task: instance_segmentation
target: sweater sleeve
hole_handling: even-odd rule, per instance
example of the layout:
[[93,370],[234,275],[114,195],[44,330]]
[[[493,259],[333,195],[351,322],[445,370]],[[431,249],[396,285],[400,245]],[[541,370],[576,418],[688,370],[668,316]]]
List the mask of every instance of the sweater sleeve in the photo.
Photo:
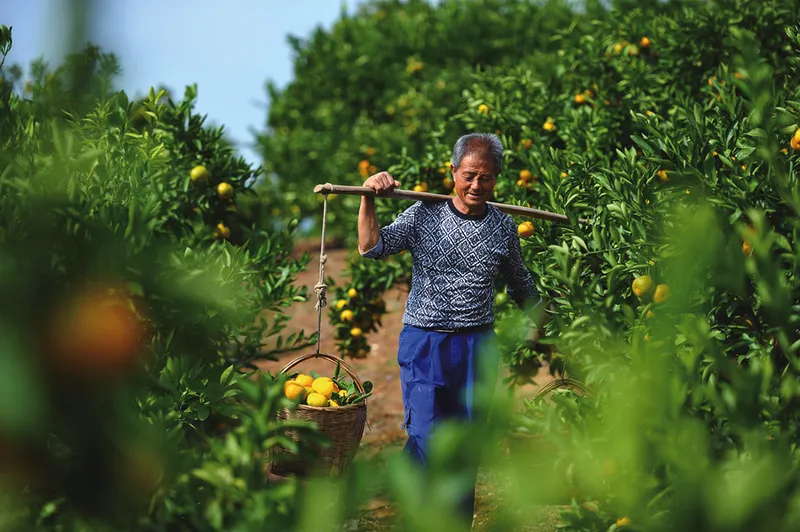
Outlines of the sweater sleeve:
[[500,267],[500,271],[506,282],[509,296],[523,311],[528,312],[534,310],[542,303],[542,299],[535,284],[532,274],[525,265],[522,257],[520,241],[516,231],[506,230],[508,234],[508,252]]
[[361,256],[366,258],[379,259],[383,259],[389,256],[411,248],[416,237],[416,225],[415,221],[417,212],[421,203],[417,202],[407,209],[398,215],[396,219],[389,225],[381,228],[378,242],[372,249],[365,251],[359,249]]

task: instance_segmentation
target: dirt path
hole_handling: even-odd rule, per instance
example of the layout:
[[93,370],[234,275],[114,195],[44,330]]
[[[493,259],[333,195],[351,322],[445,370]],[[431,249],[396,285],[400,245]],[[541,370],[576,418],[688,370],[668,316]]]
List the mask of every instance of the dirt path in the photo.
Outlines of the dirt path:
[[[369,380],[374,384],[373,395],[369,403],[368,421],[370,428],[365,430],[359,453],[370,457],[389,447],[400,447],[407,437],[401,427],[403,419],[403,407],[396,350],[407,293],[404,287],[394,287],[385,294],[387,312],[382,321],[384,325],[379,332],[371,335],[371,351],[365,359],[346,360],[362,380]],[[317,331],[317,315],[313,301],[293,304],[286,312],[290,319],[286,333],[303,330],[308,334]],[[319,242],[299,243],[295,253],[307,250],[311,258],[307,270],[298,274],[297,286],[307,286],[311,295],[318,280]],[[338,285],[346,284],[348,280],[344,275],[348,259],[355,253],[345,249],[327,250],[328,259],[325,266],[325,274],[335,279]],[[392,513],[387,501],[376,499],[366,504],[365,511],[376,519],[365,529],[378,530],[382,521],[389,520]],[[478,489],[476,525],[487,522],[493,505],[493,489],[484,485]],[[324,312],[321,330],[321,352],[337,355],[332,327]],[[313,352],[312,347],[287,356],[280,360],[259,363],[261,369],[276,374],[291,360],[297,356]],[[317,359],[304,362],[296,368],[308,371],[316,371],[323,374],[330,373],[333,367],[329,362]],[[518,394],[529,396],[540,386],[552,379],[544,367],[535,380],[537,385],[519,389]]]

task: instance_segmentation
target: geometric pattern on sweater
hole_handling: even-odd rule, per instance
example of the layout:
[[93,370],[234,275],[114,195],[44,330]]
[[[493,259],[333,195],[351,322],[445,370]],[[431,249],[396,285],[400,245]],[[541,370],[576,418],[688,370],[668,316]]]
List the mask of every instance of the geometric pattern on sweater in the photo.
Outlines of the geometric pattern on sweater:
[[523,262],[518,232],[512,218],[488,203],[482,215],[466,215],[457,210],[451,200],[438,202],[417,202],[401,213],[391,224],[381,228],[379,240],[375,247],[361,254],[365,258],[382,259],[405,250],[412,254],[412,281],[402,323],[418,327],[455,328],[485,325],[494,322],[495,280],[499,275],[505,280],[509,297],[521,308],[529,309],[542,301],[530,272]]

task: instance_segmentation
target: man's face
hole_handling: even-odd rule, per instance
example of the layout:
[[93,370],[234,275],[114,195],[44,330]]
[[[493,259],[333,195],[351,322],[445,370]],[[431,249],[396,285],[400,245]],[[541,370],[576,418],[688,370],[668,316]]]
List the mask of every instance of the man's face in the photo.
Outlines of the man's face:
[[467,209],[481,211],[486,202],[492,200],[493,190],[496,184],[497,173],[490,157],[473,154],[463,158],[457,170],[451,163],[451,172],[453,172],[456,195]]

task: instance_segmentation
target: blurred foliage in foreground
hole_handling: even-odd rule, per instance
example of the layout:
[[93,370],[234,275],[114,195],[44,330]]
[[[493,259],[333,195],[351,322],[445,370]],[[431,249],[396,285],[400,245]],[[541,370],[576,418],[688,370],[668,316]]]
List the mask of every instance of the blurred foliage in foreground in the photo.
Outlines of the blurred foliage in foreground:
[[[340,64],[354,72],[359,56],[328,63],[325,54],[349,53],[348,42],[390,23],[410,31],[449,21],[487,21],[496,43],[539,27],[553,30],[529,55],[521,38],[520,61],[473,72],[486,58],[459,66],[454,93],[429,105],[422,96],[443,86],[414,54],[425,50],[424,39],[379,62],[382,72],[400,58],[409,83],[392,85],[399,124],[346,127],[371,136],[341,148],[357,174],[360,143],[371,164],[389,165],[402,181],[445,191],[451,136],[470,130],[499,130],[509,151],[497,198],[591,218],[591,226],[539,224],[523,244],[525,256],[553,303],[545,337],[534,347],[520,342],[526,329],[498,292],[507,362],[523,381],[541,364],[541,352],[592,388],[588,398],[562,390],[517,412],[517,405],[498,393],[490,426],[446,427],[436,442],[428,477],[394,456],[384,468],[363,459],[340,481],[268,483],[263,473],[264,452],[290,428],[272,421],[283,402],[280,382],[247,378],[249,361],[306,343],[304,335],[279,341],[282,306],[303,296],[290,283],[304,262],[289,258],[293,224],[271,218],[291,196],[254,194],[246,184],[256,173],[235,157],[218,130],[207,129],[192,111],[193,89],[179,103],[155,91],[138,102],[113,89],[114,58],[89,47],[56,71],[36,66],[29,86],[12,66],[3,70],[0,101],[0,328],[0,454],[3,528],[57,530],[316,530],[349,528],[366,498],[382,489],[397,505],[405,530],[456,529],[450,512],[463,486],[463,465],[481,459],[502,496],[489,529],[523,530],[534,522],[537,504],[570,504],[560,515],[564,530],[794,530],[798,528],[798,318],[800,311],[797,271],[800,200],[795,164],[800,151],[797,2],[741,1],[646,3],[642,9],[604,10],[592,4],[583,18],[551,1],[560,17],[545,17],[533,3],[495,0],[425,6],[420,2],[374,2],[335,28],[333,41],[319,33],[320,52],[303,59],[313,66]],[[369,326],[380,323],[380,292],[405,275],[408,256],[394,263],[357,267],[350,291],[337,291],[337,300],[371,311]],[[345,99],[355,94],[330,80],[322,97],[300,105],[275,103],[275,116],[321,119],[311,104],[367,105]],[[349,142],[346,133],[304,126],[311,136]],[[465,22],[459,26],[469,51],[481,48]],[[413,119],[428,116],[446,120],[441,129]],[[384,203],[382,217],[390,219],[401,205]],[[389,37],[382,46],[364,45],[364,50],[393,50]],[[4,29],[0,45],[5,57],[11,37]],[[646,273],[655,281],[631,286]]]

